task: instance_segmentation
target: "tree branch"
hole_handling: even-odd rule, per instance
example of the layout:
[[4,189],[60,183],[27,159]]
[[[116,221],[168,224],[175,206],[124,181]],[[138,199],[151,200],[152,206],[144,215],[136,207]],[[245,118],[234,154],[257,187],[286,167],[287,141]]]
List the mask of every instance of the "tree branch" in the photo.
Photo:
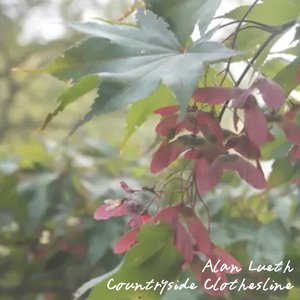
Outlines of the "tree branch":
[[[248,9],[245,14],[239,22],[235,31],[231,45],[231,48],[235,48],[237,40],[238,35],[241,28],[241,27],[248,16],[254,8],[258,2],[260,0],[255,0],[252,4]],[[232,58],[229,58],[225,71],[225,73],[222,80],[220,85],[222,86],[225,80],[230,69],[231,61],[232,63]]]
[[[255,62],[260,55],[276,36],[282,33],[290,28],[295,25],[297,21],[293,20],[280,26],[273,27],[273,31],[270,35],[260,47],[250,61],[237,81],[235,85],[236,87],[240,85],[243,80],[248,72]],[[230,101],[230,99],[224,103],[224,104],[222,108],[218,117],[218,120],[221,122],[223,116]],[[227,70],[226,68],[226,76],[229,71],[229,69]],[[225,76],[224,79],[225,81]]]

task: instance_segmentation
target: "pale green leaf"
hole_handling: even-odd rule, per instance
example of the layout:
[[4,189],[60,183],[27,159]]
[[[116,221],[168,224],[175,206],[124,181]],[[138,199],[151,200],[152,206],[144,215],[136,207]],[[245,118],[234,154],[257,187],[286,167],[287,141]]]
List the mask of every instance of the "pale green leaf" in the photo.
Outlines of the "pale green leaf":
[[185,1],[179,0],[166,0],[162,1],[158,0],[146,0],[145,2],[148,6],[153,12],[167,21],[170,26],[170,28],[175,34],[182,45],[184,45],[193,31],[197,22],[201,33],[204,34],[207,28],[221,3],[221,0],[189,0]]
[[289,62],[288,60],[278,57],[280,58],[274,58],[269,60],[263,64],[260,71],[265,77],[269,77],[271,78],[273,77],[281,71]]
[[300,57],[297,57],[297,58],[280,71],[273,79],[276,82],[282,87],[285,92],[286,96],[287,96],[296,88],[298,84],[296,79],[298,74],[299,74],[300,68]]
[[[287,23],[292,20],[297,20],[300,14],[300,1],[296,0],[265,0],[261,3],[256,5],[249,14],[247,19],[263,23],[272,26],[278,26]],[[225,15],[226,17],[238,20],[242,19],[248,10],[250,6],[239,6],[239,7],[230,12]]]
[[[283,0],[264,0],[262,3],[256,4],[247,17],[246,20],[256,21],[267,25],[268,26],[278,26],[285,25],[290,22],[296,21],[300,14],[300,1],[296,2],[293,0],[281,1]],[[269,37],[270,33],[259,28],[251,28],[251,24],[245,24],[241,29],[237,36],[235,48],[241,51],[248,51],[245,55],[245,59],[253,56],[259,47]],[[255,68],[260,68],[262,64],[266,61],[271,49],[279,39],[282,36],[278,33],[260,55],[255,63]],[[226,18],[241,20],[249,10],[250,6],[240,6],[225,15]],[[232,44],[232,38],[228,40],[227,44]]]
[[269,187],[275,187],[281,185],[290,181],[295,177],[295,167],[292,166],[290,162],[289,157],[283,157],[275,160],[272,166],[272,170],[269,177],[268,182]]
[[174,98],[169,89],[162,85],[151,95],[147,98],[136,103],[131,106],[128,113],[124,139],[121,145],[124,145],[131,136],[136,130],[139,127],[149,118],[149,116],[153,115],[153,111],[163,106],[167,106],[175,103]]

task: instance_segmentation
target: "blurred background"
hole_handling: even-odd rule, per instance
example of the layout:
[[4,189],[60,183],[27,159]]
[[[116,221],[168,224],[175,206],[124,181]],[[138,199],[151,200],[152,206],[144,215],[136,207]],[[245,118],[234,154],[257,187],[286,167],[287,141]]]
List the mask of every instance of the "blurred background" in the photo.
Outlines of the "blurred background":
[[[153,118],[140,128],[127,145],[120,150],[127,112],[119,112],[97,119],[81,128],[74,136],[67,138],[68,131],[81,116],[94,98],[89,95],[79,102],[72,105],[52,122],[44,132],[38,131],[46,114],[56,107],[55,100],[67,85],[47,75],[33,74],[13,70],[17,68],[42,68],[80,37],[76,33],[66,28],[64,22],[70,20],[89,20],[93,18],[118,19],[127,11],[131,4],[131,0],[44,0],[0,0],[0,218],[0,300],[51,300],[70,299],[73,292],[84,282],[110,270],[119,263],[120,258],[112,253],[112,247],[124,230],[125,220],[112,220],[104,222],[95,222],[92,217],[94,211],[104,199],[123,196],[118,183],[123,180],[135,187],[153,184],[155,179],[150,176],[148,169],[151,154],[146,154],[154,139],[153,127],[157,119]],[[230,185],[230,191],[225,185],[218,188],[206,200],[211,210],[213,239],[221,245],[229,248],[241,261],[248,262],[250,258],[270,260],[274,262],[285,257],[290,257],[300,264],[299,251],[294,249],[300,235],[299,206],[299,188],[291,188],[288,184],[277,187],[282,180],[279,173],[273,180],[275,188],[269,193],[255,193],[233,178],[225,178]],[[190,294],[170,294],[165,297],[170,300],[197,299],[208,299],[200,293]],[[286,155],[287,145],[280,144],[276,149],[278,155]],[[299,291],[295,290],[288,300],[299,300]],[[232,299],[254,299],[250,296],[231,295]],[[271,157],[274,147],[265,149],[265,155]],[[255,299],[266,299],[265,295],[257,295]],[[295,273],[294,280],[300,280],[300,274]],[[234,1],[228,1],[231,7]],[[292,279],[279,278],[284,281]]]
[[[116,19],[122,16],[130,6],[130,1],[120,0],[113,1],[57,0],[2,0],[0,4],[0,202],[0,299],[72,299],[71,295],[82,283],[111,269],[118,263],[120,258],[112,254],[112,247],[123,231],[125,222],[120,219],[102,223],[93,221],[92,215],[103,199],[120,196],[119,180],[125,180],[137,186],[134,178],[138,178],[140,184],[147,181],[147,159],[137,159],[148,140],[136,138],[120,155],[119,147],[122,139],[126,117],[125,112],[116,113],[88,125],[71,138],[66,139],[71,126],[83,115],[82,104],[72,106],[64,116],[60,116],[43,132],[38,132],[46,114],[56,106],[55,99],[68,85],[46,75],[34,74],[12,70],[16,68],[42,68],[80,37],[63,24],[67,20],[85,20],[95,18]],[[89,95],[85,100],[86,109],[93,98]],[[151,135],[149,128],[143,135]]]

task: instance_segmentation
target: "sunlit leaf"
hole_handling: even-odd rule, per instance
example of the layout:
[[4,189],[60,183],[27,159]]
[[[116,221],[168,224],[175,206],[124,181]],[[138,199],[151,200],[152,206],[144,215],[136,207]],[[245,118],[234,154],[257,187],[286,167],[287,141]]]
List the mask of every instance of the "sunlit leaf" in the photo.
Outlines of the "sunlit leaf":
[[126,125],[124,139],[122,143],[124,145],[131,136],[137,129],[139,127],[152,115],[155,110],[162,106],[168,105],[174,103],[174,98],[169,89],[168,89],[162,84],[151,96],[132,105],[129,109]]
[[184,46],[187,40],[192,33],[197,22],[201,33],[204,34],[208,26],[215,14],[217,9],[221,5],[221,0],[190,0],[186,1],[176,0],[166,0],[162,1],[158,0],[146,0],[145,2],[151,10],[155,12],[159,16],[163,17],[169,24],[171,29],[176,35],[181,44]]
[[299,72],[300,68],[300,59],[298,56],[297,58],[281,70],[273,79],[276,82],[282,87],[284,91],[286,96],[287,96],[295,89],[298,84],[297,81],[297,76]]
[[288,157],[283,157],[275,160],[272,166],[272,170],[269,177],[268,182],[269,187],[275,187],[283,184],[288,182],[294,178],[295,174],[295,168],[291,166],[291,164]]
[[[282,25],[292,20],[297,20],[299,16],[300,12],[300,2],[296,0],[284,0],[286,1],[278,0],[264,0],[263,2],[256,5],[249,14],[248,19],[254,21],[261,22],[268,25],[275,26]],[[245,14],[249,8],[249,6],[239,6],[239,7],[230,12],[226,14],[226,17],[235,19],[240,20]]]

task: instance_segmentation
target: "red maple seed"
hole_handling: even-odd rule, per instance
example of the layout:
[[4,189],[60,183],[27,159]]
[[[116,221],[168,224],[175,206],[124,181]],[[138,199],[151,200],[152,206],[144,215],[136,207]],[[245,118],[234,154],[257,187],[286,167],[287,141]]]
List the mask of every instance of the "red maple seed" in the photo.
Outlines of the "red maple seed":
[[258,146],[257,146],[250,140],[246,134],[243,134],[239,136],[234,136],[227,140],[225,147],[228,151],[228,149],[233,149],[237,152],[243,156],[248,159],[259,159],[261,156],[260,150]]
[[99,207],[97,209],[94,214],[94,219],[97,220],[107,220],[113,217],[118,217],[127,215],[129,211],[128,208],[127,204],[125,201],[118,199],[107,199],[109,200],[105,200],[105,203]]
[[191,240],[185,228],[182,224],[181,222],[177,222],[176,229],[175,240],[176,238],[175,245],[176,247],[179,252],[187,263],[190,263],[193,259],[194,254],[193,245]]
[[198,102],[207,103],[213,105],[218,104],[222,104],[226,101],[230,99],[237,98],[243,91],[242,89],[238,88],[213,87],[207,87],[203,88],[197,88],[193,95],[193,99]]
[[215,264],[218,260],[220,261],[220,265],[225,265],[229,267],[229,269],[228,270],[224,270],[225,273],[230,274],[237,274],[241,272],[242,271],[242,267],[239,261],[236,259],[223,249],[219,247],[214,246],[213,249],[213,264]]
[[173,227],[176,223],[179,217],[179,206],[172,206],[163,209],[159,212],[158,212],[154,218],[154,222],[163,221]]
[[156,128],[156,133],[161,136],[168,136],[172,130],[174,133],[178,133],[180,130],[181,129],[179,125],[181,125],[182,124],[177,124],[178,118],[178,116],[176,115],[170,115],[172,116],[168,116],[162,119]]
[[127,194],[131,194],[137,191],[135,190],[130,188],[125,182],[121,181],[120,184],[120,185],[124,192],[129,193]]
[[201,221],[194,215],[195,216],[187,217],[186,220],[187,226],[190,233],[195,240],[196,245],[198,250],[204,254],[208,257],[212,254],[212,244],[209,237],[209,234],[207,230]]
[[160,108],[155,110],[154,113],[157,114],[161,115],[162,116],[169,116],[174,114],[178,112],[179,110],[179,106],[177,105],[172,105],[174,106],[169,106]]
[[208,164],[206,159],[203,158],[196,161],[195,166],[195,173],[197,189],[200,195],[203,195],[209,191],[214,187],[217,185],[220,180],[223,173],[223,170],[221,165],[217,163],[214,163],[210,165]]
[[268,126],[265,117],[263,113],[259,107],[256,100],[254,96],[250,95],[244,108],[245,114],[245,130],[247,134],[253,143],[259,147],[265,144],[268,140]]
[[263,99],[268,106],[273,109],[279,109],[284,104],[285,100],[285,95],[283,90],[279,85],[269,78],[263,77],[259,79],[253,84],[253,87],[257,88],[260,92],[262,96]]
[[285,133],[287,137],[288,140],[294,144],[299,145],[300,145],[300,126],[299,126],[286,117],[283,117],[281,123],[279,123],[279,125]]
[[[192,266],[192,270],[194,274],[196,279],[198,280],[202,287],[202,290],[207,294],[214,297],[220,297],[225,296],[228,290],[227,288],[226,288],[222,290],[220,289],[221,285],[227,282],[227,277],[225,273],[218,272],[214,272],[209,268],[205,268],[204,270],[205,265],[198,257],[193,261]],[[212,286],[216,286],[213,289]]]
[[178,140],[176,140],[168,144],[168,141],[163,142],[159,148],[153,155],[153,156],[150,167],[150,171],[153,173],[157,173],[169,166],[171,163],[177,159],[179,155],[187,149],[187,147]]
[[148,222],[152,217],[151,215],[147,214],[142,214],[132,213],[131,219],[129,220],[128,225],[132,229],[140,226]]
[[128,251],[136,242],[136,238],[140,228],[138,226],[137,228],[133,229],[128,232],[125,233],[119,240],[114,247],[114,253],[117,254],[121,254]]

